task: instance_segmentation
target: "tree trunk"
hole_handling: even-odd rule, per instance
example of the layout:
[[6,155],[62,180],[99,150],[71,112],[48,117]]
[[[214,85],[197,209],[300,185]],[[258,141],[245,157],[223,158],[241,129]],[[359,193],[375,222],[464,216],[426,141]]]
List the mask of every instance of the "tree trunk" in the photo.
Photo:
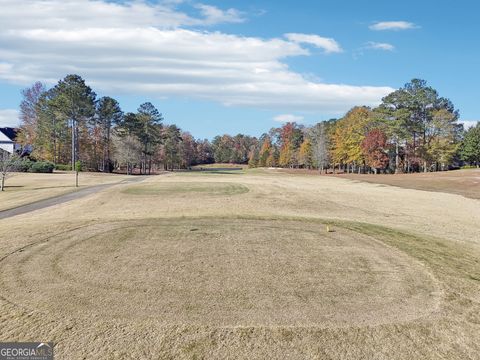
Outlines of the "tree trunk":
[[1,191],[4,191],[5,175],[3,174],[2,174],[1,185]]
[[107,129],[106,144],[106,163],[105,161],[105,157],[104,160],[104,172],[110,172],[111,167],[110,166],[110,127],[109,125]]
[[397,139],[396,145],[395,166],[395,174],[401,173],[400,172],[400,164],[399,147],[398,141]]

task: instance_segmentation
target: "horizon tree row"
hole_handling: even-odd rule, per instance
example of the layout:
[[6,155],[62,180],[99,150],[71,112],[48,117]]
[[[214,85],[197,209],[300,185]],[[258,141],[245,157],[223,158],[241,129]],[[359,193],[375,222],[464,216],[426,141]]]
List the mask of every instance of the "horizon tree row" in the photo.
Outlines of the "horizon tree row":
[[251,167],[276,167],[317,169],[321,172],[341,170],[347,172],[410,172],[443,170],[464,161],[473,165],[480,165],[480,124],[465,132],[458,120],[459,115],[450,100],[442,97],[423,80],[416,79],[383,98],[377,109],[361,106],[352,108],[344,117],[321,122],[309,127],[290,122],[273,129],[258,138],[241,134],[216,136],[212,141],[196,139],[173,124],[165,126],[162,114],[149,102],[142,103],[135,112],[124,113],[116,100],[107,96],[99,98],[79,75],[68,75],[49,90],[40,81],[22,91],[23,99],[20,105],[20,126],[19,142],[32,148],[32,158],[59,164],[69,164],[73,169],[78,159],[86,170],[109,172],[117,170],[147,174],[160,169],[170,170],[188,168],[192,165],[214,163],[234,163],[247,164]]
[[214,159],[211,144],[206,140],[196,140],[188,133],[182,131],[174,125],[163,125],[163,116],[149,101],[140,105],[136,112],[123,113],[117,100],[107,96],[97,99],[95,93],[79,75],[68,75],[52,88],[48,90],[45,85],[39,82],[22,91],[23,99],[20,105],[20,115],[21,125],[18,139],[21,144],[32,148],[31,156],[36,159],[49,161],[55,164],[70,164],[73,169],[78,159],[84,169],[95,171],[111,172],[116,168],[124,167],[127,173],[132,173],[136,168],[142,174],[147,174],[161,167],[169,170],[188,167],[195,164],[212,163]]
[[445,170],[464,161],[478,166],[480,162],[480,151],[479,124],[465,132],[462,124],[458,123],[459,114],[450,100],[439,96],[436,90],[428,86],[424,80],[414,79],[408,84],[383,98],[380,105],[373,109],[363,106],[354,107],[342,118],[321,122],[308,128],[294,123],[288,123],[279,128],[271,129],[268,134],[263,134],[258,145],[250,150],[249,165],[253,167],[284,167],[318,169],[322,172],[331,169],[333,173],[337,169],[346,172],[395,172],[393,173]]

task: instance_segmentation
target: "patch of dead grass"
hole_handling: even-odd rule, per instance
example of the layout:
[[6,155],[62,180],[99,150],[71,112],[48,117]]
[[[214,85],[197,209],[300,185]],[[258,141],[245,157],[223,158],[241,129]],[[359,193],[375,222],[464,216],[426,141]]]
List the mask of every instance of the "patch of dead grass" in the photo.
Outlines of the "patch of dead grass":
[[[34,173],[11,173],[6,182],[6,187],[4,192],[0,192],[0,211],[56,196],[75,191],[75,175],[68,172],[55,172],[50,174]],[[80,188],[95,185],[119,182],[130,177],[123,175],[96,173],[80,173],[79,178]]]
[[[234,196],[226,194],[208,195],[210,191],[190,191],[173,196],[134,196],[123,193],[131,184],[120,185],[70,203],[1,221],[0,232],[0,288],[0,338],[12,341],[45,339],[56,341],[56,357],[63,359],[157,358],[176,359],[208,358],[277,359],[476,359],[480,350],[480,251],[478,233],[480,206],[478,201],[448,194],[430,193],[321,176],[304,176],[257,170],[249,170],[237,175],[177,173],[147,179],[143,185],[155,187],[193,186],[199,183],[210,189],[217,183],[244,184],[250,191]],[[330,225],[334,232],[326,232],[325,224]]]
[[[1,289],[6,311],[0,316],[4,335],[10,339],[41,335],[58,342],[58,358],[77,358],[76,348],[80,345],[80,354],[103,359],[113,355],[176,358],[262,358],[268,354],[274,358],[282,358],[286,351],[294,358],[376,358],[473,359],[478,350],[477,330],[480,325],[479,284],[468,276],[479,272],[478,252],[465,246],[454,246],[446,240],[418,236],[370,224],[325,220],[238,216],[233,218],[190,218],[137,220],[87,224],[76,230],[49,238],[2,261]],[[335,231],[326,233],[325,224],[330,225]]]

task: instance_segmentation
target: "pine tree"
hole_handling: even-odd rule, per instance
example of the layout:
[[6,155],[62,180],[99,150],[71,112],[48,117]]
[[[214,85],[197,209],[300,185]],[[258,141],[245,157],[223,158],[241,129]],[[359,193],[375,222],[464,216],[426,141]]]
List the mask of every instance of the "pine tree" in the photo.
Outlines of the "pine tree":
[[463,160],[475,165],[478,167],[480,166],[480,122],[477,122],[476,126],[470,128],[466,133],[462,144],[460,153]]

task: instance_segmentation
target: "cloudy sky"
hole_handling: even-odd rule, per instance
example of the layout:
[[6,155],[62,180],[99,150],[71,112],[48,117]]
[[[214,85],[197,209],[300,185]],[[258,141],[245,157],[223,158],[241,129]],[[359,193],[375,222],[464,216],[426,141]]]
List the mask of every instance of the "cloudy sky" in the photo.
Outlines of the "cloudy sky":
[[480,7],[474,0],[407,0],[396,2],[379,0],[299,1],[221,1],[169,0],[145,1],[67,0],[0,0],[0,126],[16,125],[21,89],[40,79],[50,87],[67,74],[74,73],[81,75],[99,96],[109,95],[118,99],[125,111],[134,111],[143,101],[152,101],[164,115],[167,123],[175,123],[199,137],[210,137],[219,133],[243,133],[258,135],[285,121],[295,121],[310,124],[341,115],[354,105],[376,105],[384,95],[415,77],[424,78],[459,108],[464,122],[480,119],[476,104],[479,98],[476,86],[480,79],[478,69],[479,49],[477,45],[480,26],[476,18]]

